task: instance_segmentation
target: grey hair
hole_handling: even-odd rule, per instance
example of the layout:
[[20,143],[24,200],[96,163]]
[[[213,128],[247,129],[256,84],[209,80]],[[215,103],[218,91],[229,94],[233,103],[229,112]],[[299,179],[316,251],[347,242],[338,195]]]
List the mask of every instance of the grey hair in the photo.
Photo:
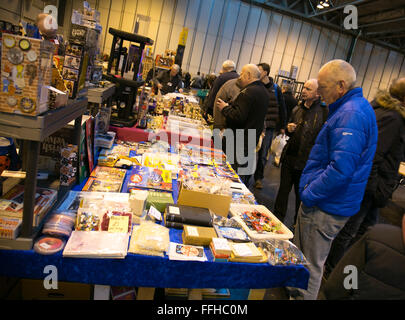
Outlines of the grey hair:
[[352,65],[345,61],[340,59],[336,59],[328,62],[322,66],[319,72],[323,71],[324,70],[328,70],[330,74],[330,76],[333,80],[340,81],[342,80],[346,82],[349,88],[349,89],[353,89],[355,87],[356,79],[356,74],[355,70]]
[[236,66],[235,62],[231,60],[228,60],[224,61],[222,65],[222,69],[225,71],[231,71],[235,70]]

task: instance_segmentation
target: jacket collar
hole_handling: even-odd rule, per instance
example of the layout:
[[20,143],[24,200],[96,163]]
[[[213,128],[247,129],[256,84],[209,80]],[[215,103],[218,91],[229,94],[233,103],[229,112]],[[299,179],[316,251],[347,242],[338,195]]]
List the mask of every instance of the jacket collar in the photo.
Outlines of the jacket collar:
[[331,115],[336,112],[338,108],[344,104],[350,99],[353,97],[363,97],[363,92],[362,88],[358,87],[348,91],[345,95],[340,98],[333,103],[329,105],[329,115]]
[[249,87],[254,85],[258,85],[265,86],[261,80],[257,80],[257,81],[252,82],[243,88],[243,90],[245,90]]

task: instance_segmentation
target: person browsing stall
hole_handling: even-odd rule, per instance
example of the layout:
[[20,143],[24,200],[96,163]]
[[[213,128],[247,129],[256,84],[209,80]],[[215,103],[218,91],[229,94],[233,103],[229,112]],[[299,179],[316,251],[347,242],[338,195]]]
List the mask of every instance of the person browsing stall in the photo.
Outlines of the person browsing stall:
[[323,100],[329,107],[329,114],[326,122],[318,135],[300,179],[299,192],[302,203],[299,209],[293,242],[299,247],[309,262],[308,268],[310,272],[310,276],[307,290],[299,289],[290,290],[291,298],[313,300],[317,298],[323,272],[323,268],[331,247],[332,242],[351,216],[359,211],[361,203],[372,166],[377,144],[378,131],[375,114],[370,104],[363,96],[362,88],[355,88],[356,73],[353,67],[344,60],[333,60],[323,65],[318,74],[318,90]]
[[170,69],[171,70],[164,70],[158,74],[154,80],[154,83],[156,87],[160,90],[163,95],[168,93],[175,92],[177,89],[180,93],[181,92],[183,91],[182,86],[182,80],[179,74],[180,70],[180,69],[179,65],[175,64],[173,64]]

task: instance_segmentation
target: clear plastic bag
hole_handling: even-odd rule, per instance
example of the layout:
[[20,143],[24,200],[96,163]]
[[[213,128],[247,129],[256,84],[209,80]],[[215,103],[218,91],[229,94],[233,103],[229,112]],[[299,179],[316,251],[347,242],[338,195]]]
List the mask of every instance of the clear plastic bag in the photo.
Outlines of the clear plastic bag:
[[267,254],[269,264],[274,265],[307,265],[308,263],[304,255],[294,244],[287,240],[271,239],[270,240],[262,241],[255,243]]
[[287,142],[289,138],[288,136],[284,134],[279,134],[281,135],[278,135],[273,139],[270,150],[271,152],[275,157],[274,162],[278,165],[280,160],[283,149],[287,143]]
[[130,252],[134,252],[138,253],[140,251],[138,249],[142,250],[142,252],[149,251],[157,251],[162,253],[168,250],[170,241],[169,233],[169,229],[163,226],[150,221],[142,221],[140,225],[133,234],[133,238],[131,238],[131,247]]

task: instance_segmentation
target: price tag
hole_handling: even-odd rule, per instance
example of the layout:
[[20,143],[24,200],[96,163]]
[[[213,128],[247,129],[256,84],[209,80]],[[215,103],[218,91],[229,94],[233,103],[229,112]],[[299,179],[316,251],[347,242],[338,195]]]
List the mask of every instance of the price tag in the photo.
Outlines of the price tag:
[[169,213],[172,214],[180,215],[180,212],[178,207],[169,206]]
[[154,218],[159,221],[163,220],[162,219],[161,213],[153,206],[151,206],[148,213],[149,216]]
[[188,233],[190,236],[194,236],[198,237],[199,236],[198,231],[196,227],[192,227],[188,226],[187,229]]
[[112,215],[109,221],[108,232],[115,233],[126,233],[128,232],[129,216],[116,216]]

